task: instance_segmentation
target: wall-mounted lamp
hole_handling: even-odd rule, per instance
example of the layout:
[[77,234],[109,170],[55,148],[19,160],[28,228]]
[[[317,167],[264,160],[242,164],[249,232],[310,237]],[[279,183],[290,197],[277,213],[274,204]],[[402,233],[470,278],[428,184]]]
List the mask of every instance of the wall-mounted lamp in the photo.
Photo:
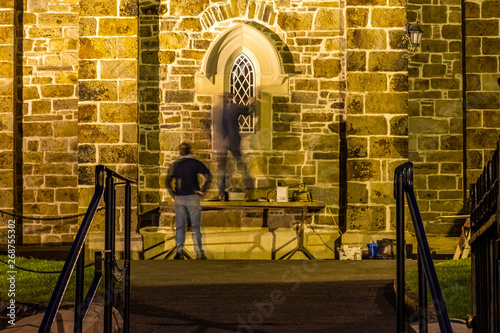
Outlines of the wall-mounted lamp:
[[423,33],[422,29],[418,26],[418,21],[416,24],[412,24],[408,23],[403,28],[405,32],[410,43],[410,50],[414,50],[420,45]]

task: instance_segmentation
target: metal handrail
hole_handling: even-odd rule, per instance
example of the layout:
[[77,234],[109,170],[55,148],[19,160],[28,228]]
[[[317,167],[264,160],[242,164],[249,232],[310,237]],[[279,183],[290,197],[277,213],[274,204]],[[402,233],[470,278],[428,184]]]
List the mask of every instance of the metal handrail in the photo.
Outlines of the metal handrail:
[[[397,167],[395,171],[394,184],[394,195],[396,200],[397,210],[397,245],[398,243],[397,254],[398,261],[397,268],[397,332],[405,332],[404,319],[404,287],[405,283],[404,274],[404,253],[401,244],[404,244],[404,193],[407,201],[415,232],[418,244],[418,251],[421,267],[424,274],[419,274],[419,285],[421,290],[426,283],[420,279],[424,278],[427,280],[436,312],[439,326],[442,333],[453,333],[451,325],[438,280],[424,228],[413,189],[413,164],[410,162],[406,162]],[[421,325],[426,326],[426,320],[427,314],[420,315]],[[422,297],[421,302],[427,301]]]
[[[106,239],[110,238],[113,240],[112,253],[108,250],[109,244],[106,244],[106,260],[105,264],[106,280],[107,288],[111,283],[114,294],[113,277],[112,279],[113,267],[112,257],[114,254],[114,212],[115,207],[114,194],[113,177],[126,181],[125,222],[125,261],[127,266],[130,259],[130,183],[137,183],[118,174],[112,170],[102,165],[97,165],[95,172],[95,188],[93,196],[70,250],[46,310],[38,332],[41,333],[49,333],[68,285],[71,276],[76,266],[77,282],[75,297],[75,315],[74,332],[81,332],[82,322],[90,304],[85,303],[94,297],[90,294],[96,292],[92,286],[85,300],[83,300],[83,272],[84,252],[85,240],[94,217],[105,190],[106,190]],[[129,280],[130,272],[128,269],[124,287],[126,296],[130,296],[130,289]],[[110,304],[105,304],[105,319],[111,320],[111,316],[106,316],[106,312],[110,312],[114,302],[112,298]],[[128,328],[128,313],[126,313],[126,324],[123,325]],[[107,174],[106,183],[104,177],[105,173]],[[128,311],[128,304],[124,305]],[[106,299],[109,293],[106,291]]]

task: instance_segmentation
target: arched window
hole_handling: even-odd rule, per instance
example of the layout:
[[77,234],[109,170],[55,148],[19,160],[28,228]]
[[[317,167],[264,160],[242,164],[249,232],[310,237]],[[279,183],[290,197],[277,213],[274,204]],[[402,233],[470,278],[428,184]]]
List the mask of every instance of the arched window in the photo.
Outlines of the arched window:
[[[242,53],[235,61],[231,71],[230,82],[230,92],[234,95],[236,104],[248,105],[248,97],[255,97],[255,73],[253,65],[246,55]],[[247,116],[241,115],[239,118],[239,127],[240,133],[255,133],[255,119],[254,114],[250,114]]]

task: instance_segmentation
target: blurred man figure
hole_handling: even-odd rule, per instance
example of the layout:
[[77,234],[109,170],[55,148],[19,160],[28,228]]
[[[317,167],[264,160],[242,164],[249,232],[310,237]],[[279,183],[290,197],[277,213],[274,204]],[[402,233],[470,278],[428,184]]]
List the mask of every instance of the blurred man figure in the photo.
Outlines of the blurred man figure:
[[[183,248],[185,239],[188,216],[191,222],[193,242],[198,259],[206,259],[201,241],[202,235],[200,230],[201,218],[201,210],[200,199],[208,192],[212,179],[212,175],[206,166],[195,158],[191,153],[191,148],[188,143],[184,142],[179,145],[180,157],[170,166],[166,180],[166,186],[170,194],[175,201],[176,229],[176,254],[174,259],[184,259],[184,253]],[[201,190],[198,180],[198,174],[202,174],[205,180]],[[172,180],[175,179],[175,189],[172,188]]]
[[237,163],[237,168],[242,172],[246,188],[249,189],[253,188],[253,182],[246,166],[242,159],[242,155],[240,146],[241,138],[239,128],[239,117],[242,115],[248,115],[255,112],[255,98],[253,97],[248,98],[248,105],[238,104],[235,103],[233,94],[227,92],[224,96],[222,119],[222,133],[223,141],[222,146],[219,152],[218,161],[218,181],[219,185],[218,200],[225,200],[226,177],[227,171],[227,162],[228,152],[231,152]]

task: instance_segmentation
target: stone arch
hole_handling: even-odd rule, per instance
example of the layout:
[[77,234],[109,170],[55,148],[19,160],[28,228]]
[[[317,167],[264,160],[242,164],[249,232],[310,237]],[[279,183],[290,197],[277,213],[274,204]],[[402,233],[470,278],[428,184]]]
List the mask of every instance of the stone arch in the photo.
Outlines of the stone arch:
[[198,94],[209,94],[213,96],[213,116],[214,146],[217,146],[217,138],[219,119],[222,93],[227,92],[229,88],[229,76],[235,60],[243,53],[251,60],[255,68],[256,76],[256,95],[258,103],[258,108],[255,133],[242,136],[242,149],[266,150],[271,148],[272,130],[272,109],[271,104],[273,95],[288,95],[288,75],[285,70],[282,58],[276,46],[276,41],[272,41],[262,33],[263,29],[257,29],[261,25],[243,23],[229,29],[212,42],[203,59],[200,72],[196,78],[196,90]]

